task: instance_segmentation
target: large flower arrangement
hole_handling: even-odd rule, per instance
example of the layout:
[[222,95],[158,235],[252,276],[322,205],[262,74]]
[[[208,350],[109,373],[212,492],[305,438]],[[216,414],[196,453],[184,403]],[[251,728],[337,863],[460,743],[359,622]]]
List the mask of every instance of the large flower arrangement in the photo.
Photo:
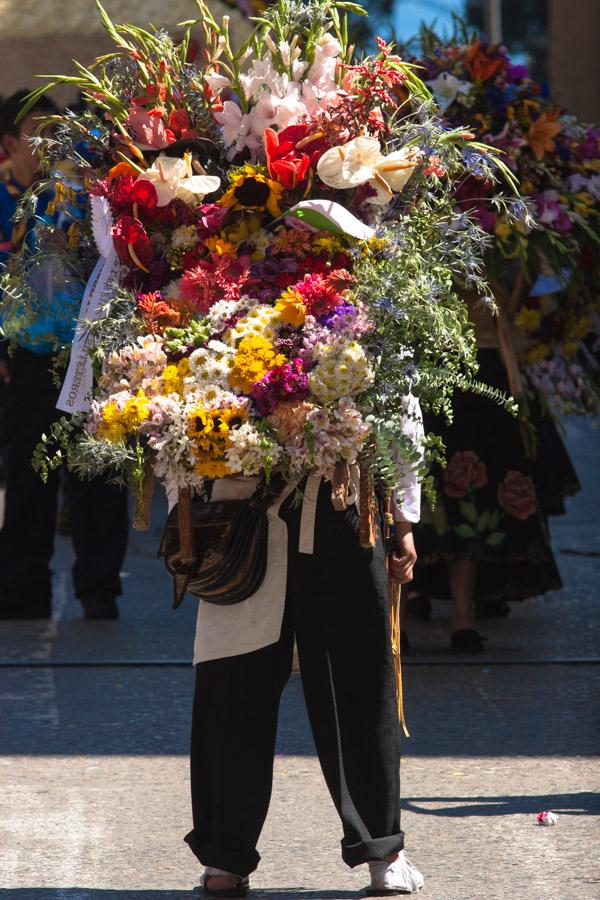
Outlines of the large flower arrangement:
[[521,331],[521,366],[526,377],[560,413],[597,413],[600,403],[600,372],[595,357],[600,345],[600,128],[582,123],[554,104],[545,86],[532,79],[525,66],[513,64],[504,47],[483,42],[459,27],[456,34],[446,42],[426,27],[421,32],[421,54],[414,60],[450,125],[467,124],[487,142],[502,152],[507,163],[518,177],[522,193],[536,224],[515,221],[493,204],[489,188],[479,176],[480,157],[476,154],[470,160],[471,175],[456,192],[461,207],[473,210],[482,226],[494,239],[488,259],[492,279],[506,282],[513,265],[513,281],[518,269],[534,289],[516,311],[516,323]]
[[[481,274],[485,234],[466,212],[455,214],[454,190],[478,154],[481,175],[492,182],[503,165],[463,128],[449,128],[430,115],[430,94],[411,69],[381,40],[378,54],[355,62],[348,43],[347,12],[364,13],[358,5],[334,0],[280,0],[259,20],[251,38],[237,51],[230,46],[226,21],[217,24],[205,3],[197,0],[204,37],[204,64],[188,61],[189,30],[179,44],[165,33],[114,25],[98,7],[117,49],[88,69],[80,67],[79,87],[94,110],[53,119],[54,135],[40,139],[60,204],[74,183],[84,184],[93,210],[91,225],[78,225],[68,240],[81,265],[96,258],[95,242],[113,247],[121,264],[99,318],[89,326],[96,375],[90,409],[61,420],[45,438],[36,460],[42,472],[64,460],[85,475],[116,469],[132,483],[150,466],[169,491],[202,491],[206,480],[233,474],[268,474],[275,468],[292,482],[313,468],[330,478],[337,463],[359,461],[388,488],[395,488],[406,465],[417,465],[422,449],[400,435],[406,395],[413,389],[426,407],[449,412],[452,390],[475,384],[474,342],[455,283],[471,285],[490,298]],[[24,296],[18,274],[13,273],[10,296]]]

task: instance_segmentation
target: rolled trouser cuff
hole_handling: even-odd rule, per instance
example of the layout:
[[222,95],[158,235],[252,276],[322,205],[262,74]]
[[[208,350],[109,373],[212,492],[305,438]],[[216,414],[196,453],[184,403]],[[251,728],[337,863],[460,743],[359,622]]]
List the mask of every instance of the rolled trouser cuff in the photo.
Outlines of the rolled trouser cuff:
[[194,854],[203,865],[220,869],[243,878],[251,874],[257,867],[260,861],[260,855],[255,849],[246,851],[211,842],[197,840],[195,832],[191,831],[184,839]]
[[394,835],[362,841],[352,844],[342,840],[341,844],[343,861],[352,868],[371,861],[379,861],[400,852],[404,847],[404,833],[401,831]]

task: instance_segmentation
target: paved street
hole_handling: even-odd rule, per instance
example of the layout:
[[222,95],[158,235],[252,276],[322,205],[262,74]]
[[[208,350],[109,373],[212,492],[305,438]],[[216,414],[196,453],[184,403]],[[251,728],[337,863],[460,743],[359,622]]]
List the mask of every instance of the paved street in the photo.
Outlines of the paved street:
[[[436,603],[431,623],[410,623],[414,652],[403,670],[410,737],[405,743],[402,769],[403,821],[410,856],[426,875],[423,897],[438,900],[548,900],[600,900],[600,664],[600,470],[600,433],[584,422],[569,426],[569,446],[586,490],[568,504],[568,516],[553,523],[553,540],[566,587],[559,593],[514,606],[508,619],[481,622],[481,629],[489,638],[485,657],[467,665],[448,653],[449,607]],[[179,612],[170,612],[170,583],[155,556],[162,513],[157,507],[151,532],[132,535],[119,622],[85,623],[70,590],[70,541],[58,539],[55,561],[55,615],[51,623],[0,623],[0,660],[161,661],[169,665],[0,669],[0,900],[192,900],[200,869],[181,839],[190,826],[186,759],[194,672],[189,665],[194,626],[194,601],[188,597]],[[358,897],[367,880],[364,870],[346,870],[338,856],[339,826],[316,760],[302,701],[299,675],[294,674],[284,698],[272,805],[260,846],[263,862],[254,877],[255,897],[273,900],[334,900]],[[534,816],[546,808],[560,817],[555,828],[539,828]]]

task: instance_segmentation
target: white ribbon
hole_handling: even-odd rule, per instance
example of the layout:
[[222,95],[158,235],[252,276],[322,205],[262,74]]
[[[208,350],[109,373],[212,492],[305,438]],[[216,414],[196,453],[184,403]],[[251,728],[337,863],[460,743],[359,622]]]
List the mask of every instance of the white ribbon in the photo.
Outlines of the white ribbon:
[[82,300],[68,368],[57,404],[57,409],[72,413],[89,411],[91,404],[91,392],[93,384],[93,374],[89,348],[89,323],[96,321],[108,299],[106,295],[107,286],[116,280],[119,272],[120,263],[115,251],[112,236],[112,218],[108,202],[102,197],[91,197],[94,236],[100,253],[99,259],[86,286]]

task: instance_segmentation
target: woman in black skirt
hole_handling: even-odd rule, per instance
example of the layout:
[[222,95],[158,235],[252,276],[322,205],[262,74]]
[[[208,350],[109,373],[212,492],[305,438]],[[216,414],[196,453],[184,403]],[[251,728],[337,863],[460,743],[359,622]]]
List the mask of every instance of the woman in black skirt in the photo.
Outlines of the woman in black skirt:
[[[443,420],[430,418],[425,427],[441,435],[446,446],[447,468],[436,470],[437,504],[433,510],[425,504],[415,536],[418,558],[411,595],[453,600],[452,649],[465,652],[482,650],[484,638],[477,632],[475,600],[480,611],[504,605],[507,600],[520,600],[561,588],[562,584],[550,545],[547,515],[564,511],[564,498],[580,490],[578,480],[554,423],[535,406],[528,424],[512,416],[494,402],[471,393],[461,393],[455,401],[453,422],[450,427]],[[510,377],[515,366],[504,331],[499,333],[498,323],[479,306],[470,305],[478,343],[479,380],[508,393],[515,393],[515,379]],[[403,628],[408,604],[403,603]],[[406,630],[403,645],[407,648]]]

